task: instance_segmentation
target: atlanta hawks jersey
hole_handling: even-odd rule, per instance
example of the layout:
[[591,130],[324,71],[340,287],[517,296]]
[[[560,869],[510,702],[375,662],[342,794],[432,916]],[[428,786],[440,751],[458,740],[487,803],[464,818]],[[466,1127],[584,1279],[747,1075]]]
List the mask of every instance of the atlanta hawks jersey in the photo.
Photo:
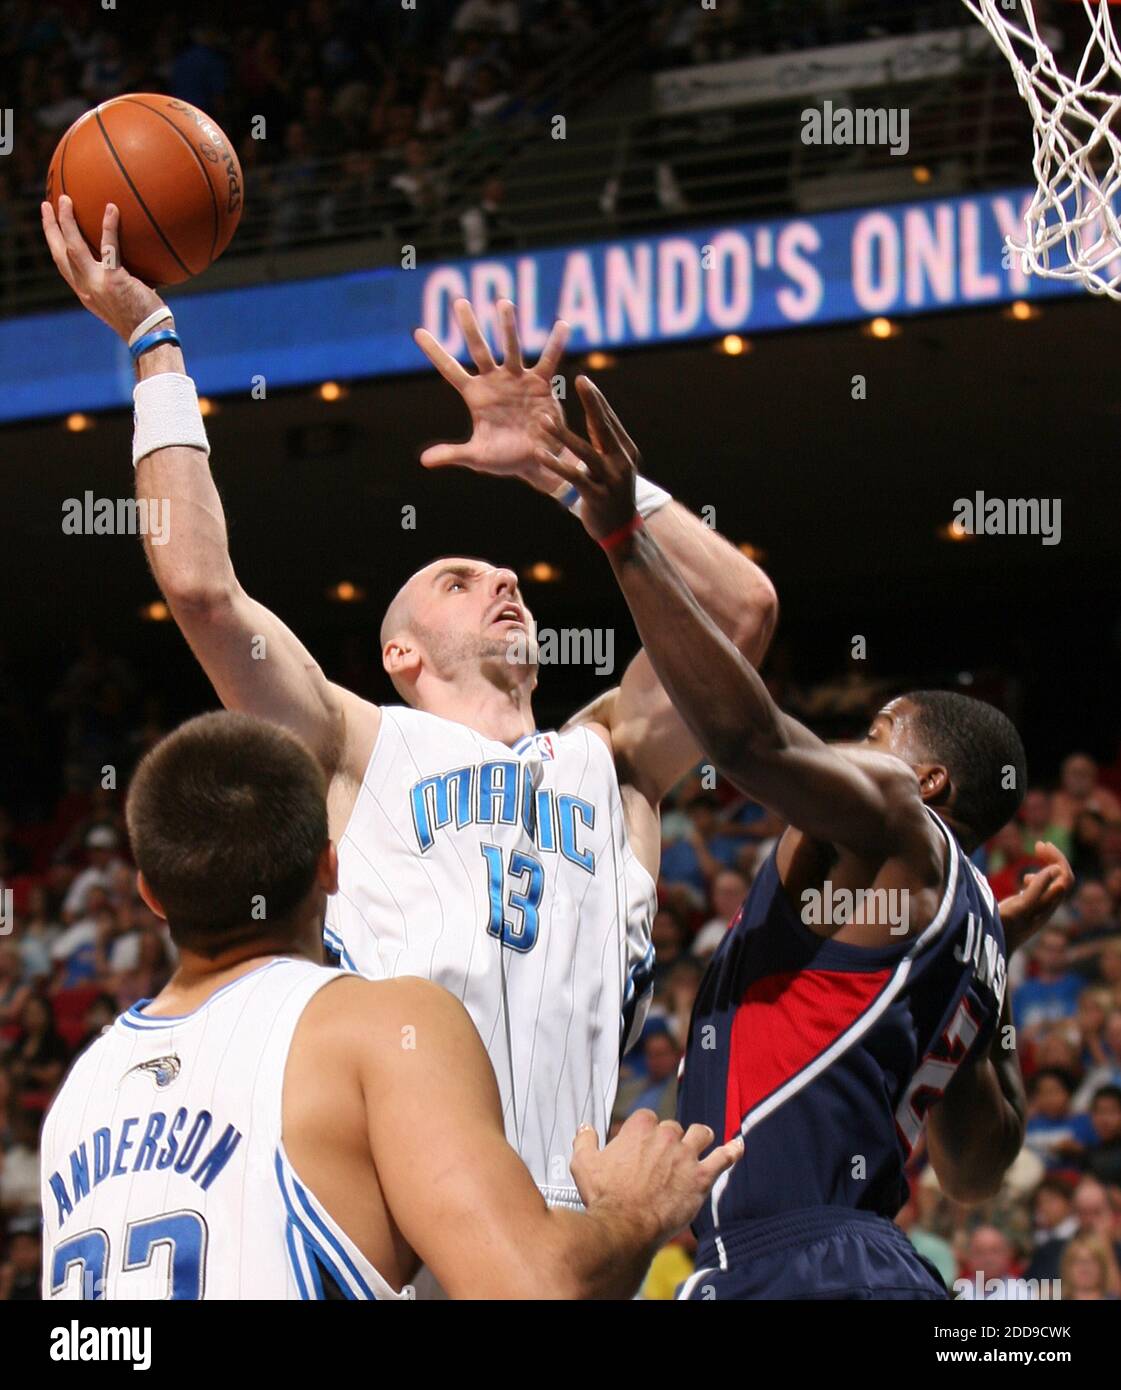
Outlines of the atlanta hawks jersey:
[[49,1299],[402,1299],[412,1291],[394,1292],[300,1179],[285,1153],[281,1130],[283,1080],[291,1041],[302,1011],[315,993],[343,973],[300,961],[279,958],[227,984],[192,1014],[171,1018],[148,1016],[144,1000],[119,1017],[76,1061],[46,1117],[41,1143],[42,1207],[44,1229],[43,1296]]
[[581,1123],[591,1123],[604,1139],[617,1086],[620,1051],[640,1030],[649,1000],[653,959],[650,931],[656,899],[654,883],[629,848],[614,761],[602,740],[587,729],[527,735],[510,748],[458,723],[407,708],[383,708],[380,732],[351,817],[339,844],[339,892],[328,904],[324,941],[343,967],[377,979],[413,974],[437,981],[464,1003],[489,1051],[500,1089],[507,1134],[550,1203],[575,1206],[580,1201],[569,1171],[572,1139]]
[[907,1197],[904,1166],[928,1115],[961,1064],[989,1043],[999,1016],[1006,980],[1005,941],[992,892],[942,821],[930,812],[946,843],[944,890],[936,914],[923,932],[878,950],[819,937],[800,920],[782,885],[772,852],[710,965],[695,1004],[679,1096],[679,1120],[707,1123],[723,1141],[742,1133],[746,1144],[744,1160],[719,1179],[694,1225],[706,1259],[726,1270],[729,1250],[744,1227],[802,1209],[856,1210],[892,1219]]

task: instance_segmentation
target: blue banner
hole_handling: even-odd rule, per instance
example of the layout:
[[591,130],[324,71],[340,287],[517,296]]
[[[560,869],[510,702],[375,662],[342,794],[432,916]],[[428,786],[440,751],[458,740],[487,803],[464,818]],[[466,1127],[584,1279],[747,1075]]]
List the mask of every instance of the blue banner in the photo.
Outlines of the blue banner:
[[[263,380],[269,388],[415,372],[428,366],[410,334],[422,324],[459,357],[464,345],[449,309],[458,296],[470,297],[493,340],[494,303],[505,296],[517,302],[523,346],[530,355],[539,350],[555,316],[573,324],[572,349],[620,348],[801,327],[1080,292],[1063,283],[1029,278],[1003,244],[1007,235],[1019,236],[1031,190],[1017,189],[973,196],[741,223],[403,269],[383,268],[319,279],[171,297],[191,374],[204,394],[248,393]],[[126,348],[85,311],[73,309],[0,322],[0,421],[129,405],[134,379]]]

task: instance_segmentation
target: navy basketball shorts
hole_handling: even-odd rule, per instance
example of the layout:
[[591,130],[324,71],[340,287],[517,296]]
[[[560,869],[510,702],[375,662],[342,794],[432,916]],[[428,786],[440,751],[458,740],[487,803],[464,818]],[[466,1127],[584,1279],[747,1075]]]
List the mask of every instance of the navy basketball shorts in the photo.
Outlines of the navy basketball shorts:
[[835,1206],[799,1209],[721,1229],[718,1239],[707,1235],[698,1248],[695,1272],[677,1291],[678,1300],[945,1300],[950,1297],[935,1267],[917,1253],[901,1230],[882,1216]]

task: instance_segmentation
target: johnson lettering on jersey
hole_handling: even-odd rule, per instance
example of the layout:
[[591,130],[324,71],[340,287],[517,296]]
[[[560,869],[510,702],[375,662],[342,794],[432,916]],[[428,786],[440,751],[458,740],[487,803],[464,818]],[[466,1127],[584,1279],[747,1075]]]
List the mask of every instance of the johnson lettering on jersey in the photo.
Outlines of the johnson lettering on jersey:
[[198,1011],[174,1019],[148,1016],[143,1001],[121,1016],[78,1058],[47,1115],[41,1141],[43,1233],[43,1297],[49,1299],[402,1299],[412,1295],[393,1291],[295,1173],[284,1151],[281,1129],[283,1079],[292,1037],[307,1002],[342,973],[301,961],[277,959],[220,988]]
[[604,1138],[617,1085],[621,1045],[638,1036],[648,1003],[653,959],[650,931],[655,904],[655,885],[629,849],[614,762],[602,740],[586,729],[527,735],[511,748],[452,721],[394,706],[383,710],[378,740],[338,851],[340,888],[328,907],[324,941],[344,967],[375,979],[417,974],[442,984],[466,1006],[491,1056],[501,1093],[507,1134],[551,1203],[578,1203],[568,1166],[572,1139],[581,1123],[591,1123]]

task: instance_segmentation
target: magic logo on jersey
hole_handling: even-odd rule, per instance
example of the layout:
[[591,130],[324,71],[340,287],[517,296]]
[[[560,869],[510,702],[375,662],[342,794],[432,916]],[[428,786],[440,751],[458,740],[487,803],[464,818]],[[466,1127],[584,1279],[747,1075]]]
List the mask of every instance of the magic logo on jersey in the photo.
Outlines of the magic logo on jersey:
[[534,764],[513,759],[499,759],[453,769],[421,779],[410,788],[411,813],[418,847],[422,855],[434,847],[439,832],[452,828],[459,831],[471,824],[521,826],[530,840],[542,853],[556,853],[593,875],[595,871],[595,854],[583,844],[585,832],[595,828],[595,806],[587,800],[549,788],[535,788]]

